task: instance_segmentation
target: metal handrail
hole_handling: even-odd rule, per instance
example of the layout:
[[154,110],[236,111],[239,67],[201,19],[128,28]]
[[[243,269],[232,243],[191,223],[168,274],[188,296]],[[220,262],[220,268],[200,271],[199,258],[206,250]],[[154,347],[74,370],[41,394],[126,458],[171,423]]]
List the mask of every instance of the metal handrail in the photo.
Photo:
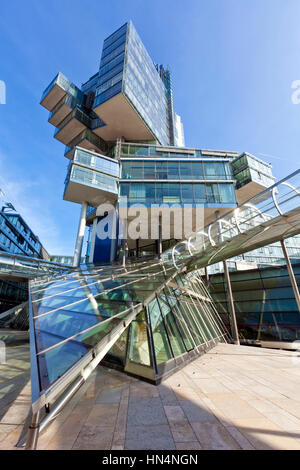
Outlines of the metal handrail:
[[[300,207],[299,191],[290,181],[295,179],[300,174],[300,170],[298,170],[250,199],[236,208],[221,216],[206,226],[201,230],[193,234],[186,240],[181,241],[175,245],[172,249],[163,253],[163,259],[171,259],[173,264],[177,269],[182,266],[182,262],[187,262],[195,255],[204,254],[207,247],[204,242],[197,243],[194,242],[201,237],[208,241],[208,247],[217,249],[217,247],[222,245],[225,240],[229,241],[231,239],[244,234],[250,230],[263,224],[270,222],[273,218],[286,216],[280,206],[289,203],[294,200],[299,201],[294,208],[295,209]],[[279,198],[277,197],[278,189],[283,186],[289,188],[288,192]],[[218,236],[218,243],[213,238],[213,232]],[[247,226],[242,230],[242,225]],[[227,228],[223,229],[224,224]],[[263,203],[262,207],[258,206]],[[193,244],[190,242],[194,240]]]

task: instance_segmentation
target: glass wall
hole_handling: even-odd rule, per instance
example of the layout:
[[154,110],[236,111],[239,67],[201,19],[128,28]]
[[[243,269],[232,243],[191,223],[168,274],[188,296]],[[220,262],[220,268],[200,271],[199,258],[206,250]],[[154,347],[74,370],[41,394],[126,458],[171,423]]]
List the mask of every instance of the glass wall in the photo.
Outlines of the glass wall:
[[103,189],[107,191],[112,192],[117,194],[118,191],[116,178],[107,175],[75,164],[73,164],[71,169],[70,178],[66,178],[66,186],[69,182],[69,180],[78,182],[78,183],[96,186],[100,189]]
[[149,160],[143,161],[137,160],[127,161],[123,160],[122,165],[121,178],[128,179],[160,179],[164,180],[168,179],[173,180],[213,180],[217,179],[228,180],[232,180],[231,168],[229,162],[225,162],[181,161],[175,161],[170,159],[167,161],[154,161]]
[[30,256],[41,256],[42,245],[38,239],[23,220],[21,216],[17,214],[0,213],[0,250],[7,251],[14,254],[24,254]]
[[237,156],[237,153],[231,152],[221,151],[215,150],[207,151],[202,149],[184,148],[166,147],[157,145],[157,143],[153,142],[146,142],[142,143],[122,143],[121,148],[121,155],[124,156],[146,156],[144,157],[153,156],[185,158],[205,158],[209,159],[216,158],[219,160],[224,159],[229,159],[233,162],[233,158]]
[[120,196],[126,196],[130,203],[189,203],[212,204],[216,203],[225,204],[236,204],[235,192],[233,184],[220,183],[216,184],[205,184],[197,183],[193,184],[175,183],[120,183]]
[[127,33],[127,24],[125,24],[111,36],[104,41],[99,71],[99,76],[95,96],[94,107],[98,106],[122,91],[123,67],[124,69],[125,52]]
[[[244,339],[274,341],[291,341],[300,340],[300,317],[286,265],[261,268],[245,271],[230,272],[231,283],[240,338]],[[210,290],[218,310],[225,323],[229,326],[229,320],[226,288],[223,273],[210,276]],[[293,263],[293,269],[300,289],[300,261]]]
[[233,160],[232,165],[234,176],[237,181],[237,188],[252,181],[262,185],[263,186],[268,187],[274,184],[275,180],[272,171],[271,165],[263,161],[252,155],[245,153]]
[[113,176],[119,177],[119,162],[110,160],[100,155],[96,155],[92,153],[77,149],[75,150],[74,157],[74,161],[85,165],[95,169]]
[[141,116],[145,122],[162,145],[169,145],[169,134],[168,105],[165,87],[148,53],[145,48],[131,21],[128,25],[127,59],[124,74],[123,92]]

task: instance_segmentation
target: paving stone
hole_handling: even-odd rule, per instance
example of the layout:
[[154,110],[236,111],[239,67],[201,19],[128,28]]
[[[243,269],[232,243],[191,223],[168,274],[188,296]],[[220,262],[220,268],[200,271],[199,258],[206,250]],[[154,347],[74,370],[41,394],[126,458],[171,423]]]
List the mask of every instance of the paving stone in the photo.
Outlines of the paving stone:
[[177,405],[178,403],[178,401],[176,395],[173,390],[162,383],[158,387],[159,394],[163,404],[166,405]]
[[171,423],[170,426],[174,441],[177,442],[185,442],[196,441],[197,439],[191,426],[189,423]]
[[177,442],[175,443],[177,451],[178,450],[201,450],[202,448],[199,442],[197,441],[192,441],[190,442]]
[[183,410],[181,406],[165,405],[164,408],[167,418],[170,424],[173,423],[183,423],[187,422],[187,419]]
[[97,396],[95,400],[95,403],[119,403],[121,398],[123,387],[117,387],[115,388],[111,388],[102,390]]
[[111,448],[112,442],[113,437],[114,427],[100,426],[88,424],[85,424],[82,428],[72,448],[78,450],[107,450]]
[[149,424],[149,425],[168,424],[164,409],[161,402],[160,398],[154,397],[155,398],[141,397],[130,397],[129,402],[128,408],[128,412],[127,425],[131,426]]
[[217,420],[213,413],[200,403],[195,403],[191,401],[185,401],[187,400],[183,401],[179,401],[179,403],[188,419],[190,423],[196,422],[211,423],[215,423],[218,421]]
[[106,404],[95,404],[92,408],[90,413],[87,418],[87,422],[92,425],[105,426],[114,426],[116,421],[119,405],[117,404],[109,404],[109,406]]
[[125,444],[124,449],[127,450],[174,450],[176,449],[172,435],[170,429],[168,425],[128,425],[127,427]]
[[236,450],[241,448],[236,441],[226,429],[225,427],[220,424],[208,423],[197,423],[192,423],[192,427],[203,449],[208,450]]

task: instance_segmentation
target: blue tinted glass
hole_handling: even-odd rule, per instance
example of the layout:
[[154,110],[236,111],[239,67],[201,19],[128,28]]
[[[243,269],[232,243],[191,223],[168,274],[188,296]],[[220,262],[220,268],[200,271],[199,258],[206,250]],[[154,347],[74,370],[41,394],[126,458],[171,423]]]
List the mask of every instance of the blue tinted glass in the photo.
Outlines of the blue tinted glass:
[[139,37],[132,24],[130,23],[129,28],[127,50],[127,60],[125,72],[124,87],[124,92],[129,100],[140,114],[158,140],[163,144],[168,144],[169,137],[168,124],[168,106],[165,87],[153,63]]

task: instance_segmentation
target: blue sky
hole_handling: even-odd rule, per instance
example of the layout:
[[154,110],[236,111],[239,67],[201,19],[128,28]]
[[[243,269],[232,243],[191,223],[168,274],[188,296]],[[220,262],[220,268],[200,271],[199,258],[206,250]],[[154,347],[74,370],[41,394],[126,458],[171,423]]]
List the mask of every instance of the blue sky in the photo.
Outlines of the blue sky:
[[0,42],[1,46],[0,79],[6,82],[7,100],[5,105],[0,105],[0,187],[40,238],[51,254],[72,254],[74,245],[80,206],[62,200],[67,161],[63,156],[64,146],[53,138],[54,128],[47,122],[48,112],[39,105],[41,93],[59,70],[78,86],[98,70],[103,39],[130,18],[154,61],[169,65],[173,73],[173,84],[176,109],[184,121],[186,146],[247,151],[272,163],[275,176],[279,179],[299,168],[300,130],[300,106],[292,103],[292,82],[300,79],[300,0],[133,0],[14,0],[0,3]]

